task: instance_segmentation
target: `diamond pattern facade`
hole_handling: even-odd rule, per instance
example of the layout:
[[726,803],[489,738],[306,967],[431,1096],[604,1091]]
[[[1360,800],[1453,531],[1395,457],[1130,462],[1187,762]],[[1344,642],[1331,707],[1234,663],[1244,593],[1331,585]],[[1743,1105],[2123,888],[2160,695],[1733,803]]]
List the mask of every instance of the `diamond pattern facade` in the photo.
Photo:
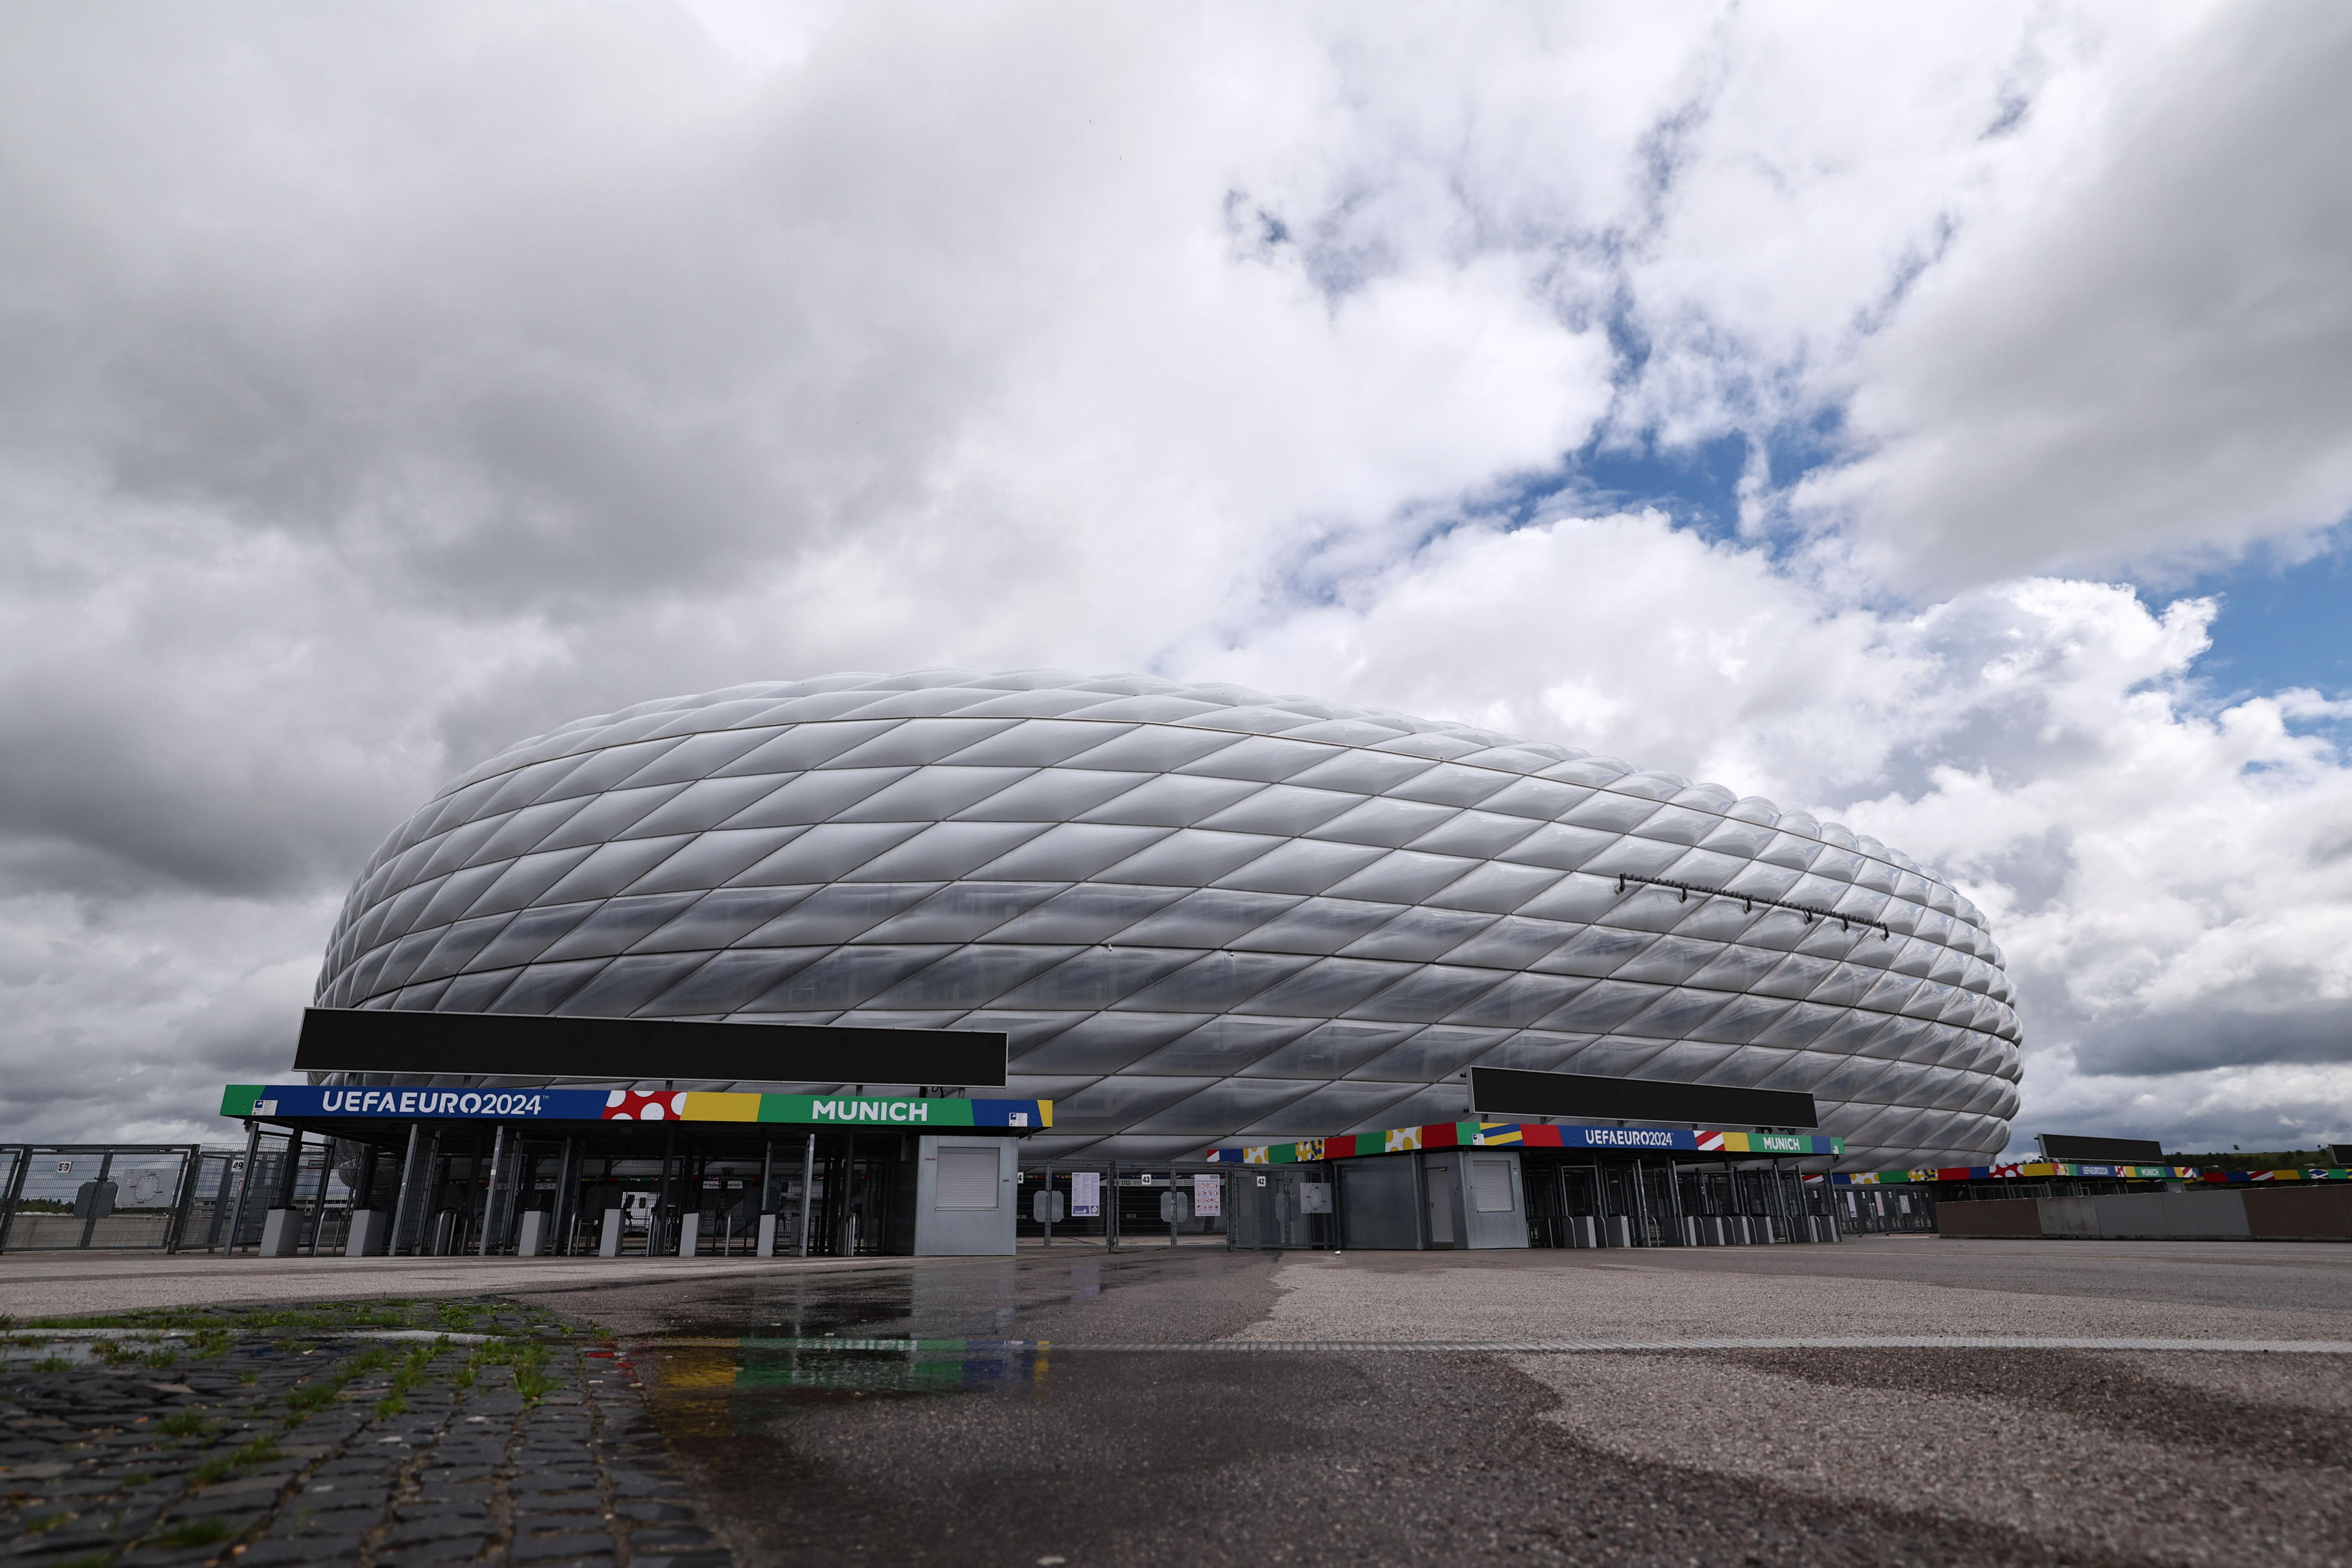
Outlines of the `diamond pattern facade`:
[[[2011,992],[1980,913],[1906,856],[1807,815],[1565,747],[1382,711],[1148,678],[932,671],[745,686],[583,720],[509,749],[452,784],[378,849],[338,919],[317,993],[324,1006],[1003,1029],[1010,1037],[1014,1094],[1056,1100],[1056,1129],[1033,1152],[1165,1157],[1222,1142],[1322,1135],[1457,1118],[1470,1064],[1811,1090],[1857,1169],[1971,1163],[2004,1147],[2020,1068]],[[1724,890],[1720,897],[1620,880],[1621,874]]]

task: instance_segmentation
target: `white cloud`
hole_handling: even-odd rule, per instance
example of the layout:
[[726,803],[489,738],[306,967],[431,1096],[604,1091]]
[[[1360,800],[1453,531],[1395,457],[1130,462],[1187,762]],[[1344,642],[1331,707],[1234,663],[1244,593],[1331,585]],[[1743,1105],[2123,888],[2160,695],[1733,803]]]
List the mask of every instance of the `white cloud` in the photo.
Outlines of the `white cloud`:
[[2282,18],[2234,7],[2130,67],[2122,84],[2133,89],[2081,129],[2070,159],[1985,201],[1888,327],[1864,348],[1853,371],[1849,429],[1860,459],[1806,486],[1800,505],[1852,520],[1884,568],[1908,581],[1978,582],[2049,567],[2107,568],[2210,558],[2257,539],[2308,537],[2352,510],[2352,178],[2340,152],[2352,137],[2352,101],[2340,86],[2352,55],[2352,15],[2329,8]]
[[[2153,610],[2120,586],[2037,578],[1977,590],[1918,612],[1865,610],[1780,569],[1759,549],[1707,544],[1653,516],[1559,519],[1508,533],[1465,527],[1355,587],[1336,605],[1303,611],[1240,647],[1184,660],[1221,677],[1464,719],[1615,752],[1788,803],[1819,806],[1951,874],[1990,916],[2019,984],[2028,1031],[2027,1113],[2222,1142],[2289,1130],[2305,1143],[2352,1126],[2352,766],[2310,726],[2352,716],[2352,708],[2294,691],[2216,708],[2190,676],[2213,605],[2190,599]],[[2160,1110],[2130,1106],[2153,1083]]]
[[[2187,678],[2209,611],[2034,574],[2053,563],[2224,546],[2339,510],[2329,252],[2341,179],[2286,121],[2336,25],[2315,13],[2249,45],[2204,11],[1990,7],[1947,18],[1706,5],[1473,15],[639,5],[259,9],[227,18],[72,5],[0,22],[0,927],[6,1129],[60,1138],[165,1127],[281,1047],[331,908],[363,853],[442,777],[527,731],[653,695],[834,668],[1047,664],[1223,675],[1549,734],[1845,816],[1969,879],[2026,983],[2039,1103],[2092,1115],[2114,1073],[2228,1060],[2197,1083],[2203,1126],[2265,1117],[2332,1073],[2350,815],[2314,700],[2277,692],[2212,712]],[[1845,408],[1856,446],[1796,507],[1752,468],[1749,521],[1829,529],[1774,554],[1625,514],[1493,529],[1586,440],[1767,435]],[[2084,392],[2084,369],[2138,343],[2148,372]],[[2180,280],[2221,273],[2240,291],[2171,315]],[[2205,142],[2272,172],[2233,185]],[[1888,584],[1972,583],[1907,603]]]

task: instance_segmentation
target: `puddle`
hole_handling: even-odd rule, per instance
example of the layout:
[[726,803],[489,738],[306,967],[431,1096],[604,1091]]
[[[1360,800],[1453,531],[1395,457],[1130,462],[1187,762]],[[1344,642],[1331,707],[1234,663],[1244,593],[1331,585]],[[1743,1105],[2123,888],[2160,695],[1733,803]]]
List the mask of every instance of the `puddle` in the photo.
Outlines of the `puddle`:
[[1046,1347],[1020,1342],[947,1340],[869,1340],[822,1337],[776,1339],[747,1337],[732,1341],[656,1341],[631,1346],[653,1399],[664,1405],[696,1396],[751,1394],[803,1395],[821,1401],[847,1397],[892,1397],[956,1394],[977,1390],[1033,1391],[1047,1381],[1051,1354]]
[[1154,1279],[1162,1268],[1158,1258],[1108,1258],[1096,1255],[1051,1260],[1010,1259],[887,1275],[771,1277],[693,1304],[663,1331],[625,1339],[615,1363],[616,1374],[641,1376],[656,1420],[675,1441],[751,1437],[778,1442],[815,1407],[945,1396],[1045,1398],[1053,1387],[1051,1339],[1075,1304],[1090,1311],[1134,1280]]
[[52,1338],[37,1333],[0,1336],[0,1370],[58,1370],[100,1363],[116,1363],[152,1352],[175,1356],[187,1345],[184,1336],[120,1337],[81,1335]]

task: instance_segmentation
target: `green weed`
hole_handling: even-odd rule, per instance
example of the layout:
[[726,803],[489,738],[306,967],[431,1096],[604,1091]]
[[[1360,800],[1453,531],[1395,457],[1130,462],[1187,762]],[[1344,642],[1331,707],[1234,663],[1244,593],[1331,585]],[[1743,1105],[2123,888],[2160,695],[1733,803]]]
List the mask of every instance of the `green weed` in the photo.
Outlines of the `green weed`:
[[557,1386],[556,1380],[545,1373],[544,1369],[549,1359],[549,1350],[544,1344],[531,1344],[521,1348],[515,1356],[516,1367],[513,1376],[514,1385],[528,1404],[535,1405]]
[[193,1409],[182,1409],[173,1412],[158,1423],[158,1430],[173,1436],[187,1436],[202,1435],[213,1429],[214,1424],[203,1411]]
[[264,1435],[251,1439],[231,1452],[218,1455],[208,1460],[193,1473],[192,1479],[199,1487],[214,1484],[239,1470],[282,1458],[282,1452],[273,1436]]
[[282,1400],[289,1413],[289,1425],[297,1425],[333,1400],[339,1390],[339,1384],[330,1382],[306,1384],[286,1393]]
[[178,1548],[198,1547],[214,1544],[228,1539],[236,1533],[236,1526],[226,1520],[212,1515],[179,1523],[157,1534],[153,1539],[160,1544]]

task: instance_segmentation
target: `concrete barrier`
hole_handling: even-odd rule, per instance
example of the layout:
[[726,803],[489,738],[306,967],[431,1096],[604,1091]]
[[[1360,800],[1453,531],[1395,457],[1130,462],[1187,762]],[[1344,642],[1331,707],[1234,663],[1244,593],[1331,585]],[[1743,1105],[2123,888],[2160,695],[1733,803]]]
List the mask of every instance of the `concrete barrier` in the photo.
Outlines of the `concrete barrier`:
[[2251,1237],[2265,1239],[2352,1239],[2352,1186],[2309,1187],[2272,1185],[2244,1192],[2242,1195]]
[[2265,1185],[2261,1187],[1960,1202],[1948,1202],[1937,1207],[1938,1231],[1945,1236],[2213,1240],[2247,1239],[2352,1240],[2352,1186]]
[[1938,1231],[1946,1236],[2039,1237],[2043,1235],[2039,1199],[2019,1198],[1963,1202],[1948,1202],[1938,1205],[1937,1214]]
[[2242,1193],[2227,1190],[2108,1194],[2093,1198],[2100,1237],[2120,1239],[2246,1239],[2250,1233]]
[[2042,1234],[2046,1237],[2096,1238],[2101,1235],[2095,1199],[2088,1196],[2038,1198]]

